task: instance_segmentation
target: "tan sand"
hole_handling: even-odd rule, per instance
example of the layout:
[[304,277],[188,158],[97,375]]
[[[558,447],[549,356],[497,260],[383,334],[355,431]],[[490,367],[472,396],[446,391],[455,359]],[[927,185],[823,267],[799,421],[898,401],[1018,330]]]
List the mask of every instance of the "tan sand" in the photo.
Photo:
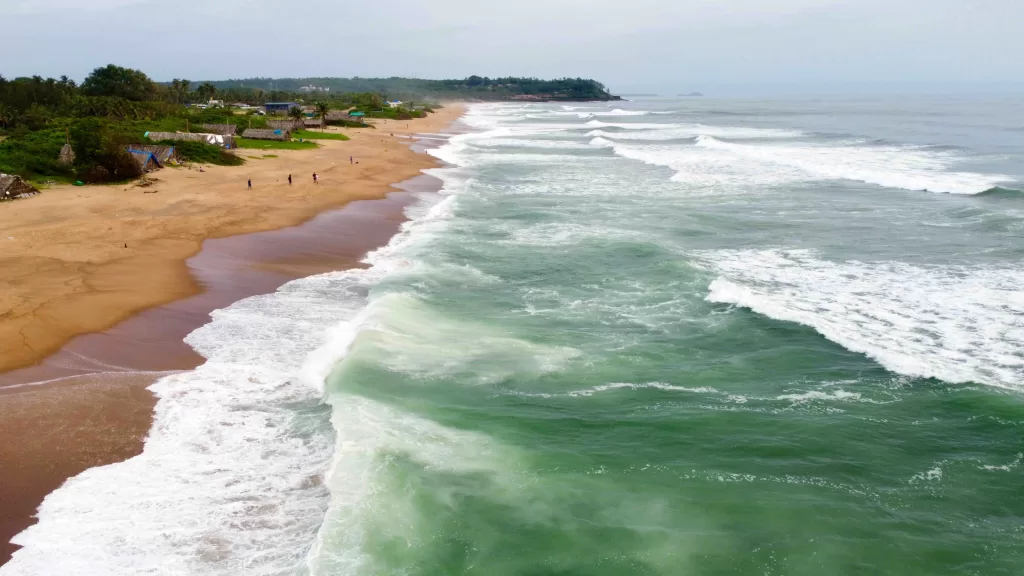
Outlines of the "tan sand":
[[[242,167],[207,167],[205,171],[166,168],[153,175],[159,181],[149,189],[130,186],[54,187],[35,197],[0,206],[0,350],[0,372],[32,364],[58,349],[75,335],[104,330],[137,311],[195,294],[199,289],[183,263],[208,239],[268,230],[301,223],[322,211],[353,200],[384,197],[392,184],[407,179],[434,164],[431,158],[409,150],[404,134],[441,131],[462,114],[462,106],[450,105],[424,119],[377,124],[379,128],[341,130],[353,138],[349,141],[320,141],[322,148],[308,151],[241,151],[242,155],[255,157]],[[312,172],[320,173],[321,184],[313,185]],[[252,178],[254,190],[246,190],[247,179]],[[294,186],[287,185],[287,174],[293,174]],[[350,166],[349,156],[360,163]]]

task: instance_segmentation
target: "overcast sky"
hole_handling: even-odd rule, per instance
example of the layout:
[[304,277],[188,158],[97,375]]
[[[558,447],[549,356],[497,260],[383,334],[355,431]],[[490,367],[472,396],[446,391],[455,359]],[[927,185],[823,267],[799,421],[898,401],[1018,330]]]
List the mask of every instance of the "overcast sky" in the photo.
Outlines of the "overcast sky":
[[180,77],[194,80],[250,77],[361,76],[464,77],[470,75],[588,76],[601,80],[618,92],[713,91],[730,87],[778,86],[796,91],[848,86],[918,85],[940,91],[964,86],[1021,87],[1024,80],[1024,0],[517,0],[509,3],[484,0],[302,0],[295,2],[265,0],[0,0],[0,74],[84,77],[93,68],[110,63],[142,69],[158,81]]

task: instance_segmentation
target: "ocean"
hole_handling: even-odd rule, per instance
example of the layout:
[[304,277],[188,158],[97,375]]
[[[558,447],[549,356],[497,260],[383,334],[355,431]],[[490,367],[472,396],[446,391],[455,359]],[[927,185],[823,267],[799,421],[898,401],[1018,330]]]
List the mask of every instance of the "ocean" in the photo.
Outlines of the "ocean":
[[425,135],[421,143],[447,166],[429,172],[443,182],[441,193],[418,193],[399,236],[367,258],[368,268],[306,278],[218,311],[186,340],[209,361],[203,367],[158,381],[155,425],[142,456],[85,472],[45,499],[36,524],[15,540],[22,548],[0,574],[407,575],[1020,575],[1024,569],[1024,103],[1009,97],[767,100],[657,99],[591,104],[476,104],[452,134]]

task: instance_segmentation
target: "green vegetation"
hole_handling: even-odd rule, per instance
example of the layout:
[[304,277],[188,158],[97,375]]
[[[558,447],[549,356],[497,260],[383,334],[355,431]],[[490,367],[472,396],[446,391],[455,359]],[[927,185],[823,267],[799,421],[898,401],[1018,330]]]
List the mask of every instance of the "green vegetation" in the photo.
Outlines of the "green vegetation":
[[160,141],[159,145],[173,146],[178,154],[183,160],[225,166],[236,166],[244,164],[245,160],[237,155],[233,154],[218,146],[210,145],[202,142],[180,141]]
[[238,147],[244,149],[275,150],[305,150],[318,148],[320,146],[314,142],[308,141],[285,141],[263,140],[240,138],[236,138],[235,140]]
[[289,78],[282,79],[260,78],[218,81],[212,83],[219,91],[231,94],[258,91],[273,95],[277,101],[285,101],[301,94],[300,89],[307,86],[330,90],[330,92],[317,92],[318,98],[330,93],[330,99],[334,99],[338,94],[369,93],[385,95],[389,98],[407,101],[429,101],[466,99],[477,100],[510,100],[514,99],[561,100],[598,100],[603,101],[616,99],[603,84],[594,80],[578,78],[566,78],[554,80],[542,80],[535,78],[494,78],[472,76],[458,80],[428,80],[405,78]]
[[[327,119],[332,110],[358,111],[370,118],[405,120],[422,117],[434,110],[441,99],[497,100],[607,100],[615,98],[599,82],[577,78],[546,81],[530,78],[491,78],[472,76],[463,80],[371,79],[354,78],[260,79],[194,83],[180,78],[164,84],[154,82],[141,71],[110,65],[95,69],[80,86],[65,76],[58,79],[38,77],[7,79],[0,75],[0,171],[17,174],[35,180],[82,180],[86,182],[115,182],[139,176],[137,164],[124,147],[143,143],[145,132],[199,131],[199,124],[234,124],[240,128],[267,128],[268,118],[240,108],[204,108],[211,99],[256,106],[271,101],[295,101],[310,107],[308,85],[314,86],[316,117]],[[237,139],[239,147],[260,150],[317,148],[316,140],[346,140],[343,134],[301,130],[293,136],[304,140],[287,142]],[[196,143],[173,143],[187,160],[229,165],[242,161],[219,148]],[[75,151],[72,165],[61,164],[57,159],[66,142]],[[367,128],[363,123],[340,118],[326,123],[355,128]],[[289,114],[302,119],[303,113],[296,109]],[[389,105],[388,100],[403,100],[401,104]]]
[[65,142],[65,134],[62,130],[50,129],[24,134],[18,139],[11,139],[0,142],[0,173],[8,173],[17,174],[38,179],[41,175],[62,180],[69,180],[73,175],[73,170],[58,164],[57,159],[61,149]]
[[292,132],[292,138],[296,139],[311,140],[333,140],[346,141],[350,139],[349,137],[344,134],[335,132],[328,133],[326,132],[318,132],[307,130],[300,130]]

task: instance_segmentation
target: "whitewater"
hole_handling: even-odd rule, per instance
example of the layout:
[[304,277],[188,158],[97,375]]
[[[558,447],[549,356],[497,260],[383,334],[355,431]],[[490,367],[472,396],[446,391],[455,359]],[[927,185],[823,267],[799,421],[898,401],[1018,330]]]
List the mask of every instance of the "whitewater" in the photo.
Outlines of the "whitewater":
[[1024,144],[1010,127],[1024,123],[1012,102],[980,100],[967,109],[941,101],[757,101],[650,99],[609,103],[472,105],[454,133],[428,135],[420,142],[445,166],[428,172],[444,183],[438,193],[417,193],[400,232],[387,246],[366,256],[364,268],[308,277],[218,311],[186,341],[208,360],[201,368],[160,379],[153,427],[142,455],[74,477],[44,501],[36,524],[15,538],[21,548],[0,575],[92,574],[317,575],[412,574],[859,574],[1020,573],[1021,463],[1024,396]]

